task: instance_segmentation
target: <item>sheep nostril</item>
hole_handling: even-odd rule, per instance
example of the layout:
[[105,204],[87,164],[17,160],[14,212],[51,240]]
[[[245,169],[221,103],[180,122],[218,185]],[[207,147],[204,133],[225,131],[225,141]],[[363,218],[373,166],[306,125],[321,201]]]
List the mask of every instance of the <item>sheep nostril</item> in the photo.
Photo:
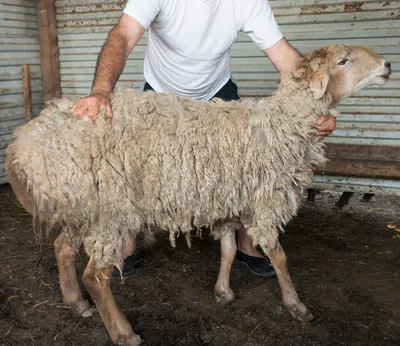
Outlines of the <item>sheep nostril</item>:
[[385,67],[390,68],[391,67],[391,63],[389,61],[385,61],[385,65],[384,63]]

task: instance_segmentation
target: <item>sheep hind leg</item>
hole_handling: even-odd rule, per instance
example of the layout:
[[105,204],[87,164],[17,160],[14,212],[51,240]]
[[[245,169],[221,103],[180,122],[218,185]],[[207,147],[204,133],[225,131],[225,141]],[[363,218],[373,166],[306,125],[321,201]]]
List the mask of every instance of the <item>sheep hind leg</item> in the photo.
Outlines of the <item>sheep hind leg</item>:
[[112,294],[109,282],[113,268],[113,266],[101,269],[97,269],[95,260],[91,257],[83,275],[83,281],[85,286],[89,292],[104,323],[113,342],[119,344],[126,346],[137,346],[141,344],[141,340],[139,336],[134,333],[129,323],[117,306],[114,298]]
[[225,305],[231,302],[234,298],[234,293],[230,287],[230,270],[236,254],[237,246],[236,244],[235,229],[226,225],[221,227],[220,234],[221,260],[221,264],[217,282],[214,289],[215,297],[216,301],[221,304]]
[[311,321],[314,317],[309,310],[300,300],[291,280],[289,272],[287,268],[286,254],[281,246],[278,241],[274,248],[270,249],[263,247],[263,250],[270,259],[273,266],[276,271],[281,289],[283,302],[284,306],[288,309],[291,315],[295,318],[301,321]]
[[60,287],[61,289],[64,301],[78,316],[84,317],[88,317],[92,315],[92,309],[90,309],[88,301],[84,299],[77,280],[75,260],[76,258],[76,250],[69,245],[67,241],[64,233],[61,233],[59,237],[54,242],[54,249],[58,267]]

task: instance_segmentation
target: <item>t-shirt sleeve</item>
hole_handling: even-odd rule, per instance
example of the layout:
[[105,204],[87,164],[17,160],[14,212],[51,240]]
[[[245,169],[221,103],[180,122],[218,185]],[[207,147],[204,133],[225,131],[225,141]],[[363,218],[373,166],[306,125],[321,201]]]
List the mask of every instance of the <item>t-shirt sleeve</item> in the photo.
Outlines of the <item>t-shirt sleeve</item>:
[[283,35],[278,26],[271,8],[267,0],[246,0],[249,6],[244,13],[245,14],[243,26],[243,31],[263,50],[269,48],[281,39]]
[[128,15],[134,18],[147,30],[150,26],[153,21],[160,11],[161,5],[160,6],[161,0],[129,0],[126,5],[123,12]]

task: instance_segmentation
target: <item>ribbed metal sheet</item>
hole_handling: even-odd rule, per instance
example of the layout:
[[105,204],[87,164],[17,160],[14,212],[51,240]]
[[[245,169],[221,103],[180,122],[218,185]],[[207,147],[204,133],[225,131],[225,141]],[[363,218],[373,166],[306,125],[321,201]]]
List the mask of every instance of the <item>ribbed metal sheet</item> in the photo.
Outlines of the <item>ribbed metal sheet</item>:
[[330,190],[343,192],[345,191],[367,193],[374,193],[396,195],[400,196],[400,180],[384,179],[374,179],[351,177],[329,176],[315,176],[314,180],[311,186],[312,188]]
[[[325,141],[328,143],[350,145],[385,146],[400,146],[400,1],[395,1],[301,0],[292,0],[284,1],[270,0],[270,4],[285,36],[295,48],[304,54],[310,49],[332,43],[340,43],[366,46],[386,56],[392,64],[393,72],[391,79],[384,87],[367,88],[351,98],[343,101],[339,108],[341,112],[336,131]],[[64,95],[86,94],[90,91],[97,57],[110,29],[116,24],[126,1],[112,0],[56,0],[61,71],[61,87]],[[278,74],[270,62],[246,35],[240,35],[238,42],[233,46],[231,62],[232,73],[239,86],[242,97],[260,97],[269,95],[275,90]],[[147,39],[146,34],[130,56],[118,85],[138,88],[143,84],[142,64],[146,48]]]
[[21,64],[30,64],[31,72],[33,111],[36,115],[40,110],[42,102],[41,89],[40,58],[36,14],[36,2],[33,0],[0,0],[0,184],[7,181],[4,162],[5,156],[5,150],[7,146],[11,141],[11,135],[15,128],[25,122],[25,113],[23,92],[22,71]]

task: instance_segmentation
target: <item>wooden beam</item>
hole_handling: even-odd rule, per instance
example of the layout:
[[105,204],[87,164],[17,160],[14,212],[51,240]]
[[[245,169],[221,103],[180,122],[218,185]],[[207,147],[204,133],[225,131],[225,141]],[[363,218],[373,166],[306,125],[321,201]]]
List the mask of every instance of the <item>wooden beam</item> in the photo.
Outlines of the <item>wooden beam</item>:
[[60,78],[59,53],[58,47],[57,26],[56,15],[55,0],[36,0],[37,8],[37,15],[39,38],[41,65],[42,85],[43,101],[46,102],[54,98],[57,98],[61,96]]
[[400,179],[400,162],[384,160],[357,159],[353,158],[351,159],[335,157],[328,157],[329,160],[326,166],[321,170],[317,171],[317,173],[327,175],[334,175],[377,178],[385,178]]
[[331,175],[350,176],[376,178],[387,178],[400,179],[400,149],[396,146],[380,146],[358,145],[332,144],[327,144],[326,150],[326,154],[329,160],[325,167],[316,171],[319,174]]
[[400,148],[397,146],[389,146],[367,145],[356,145],[338,144],[328,143],[326,149],[326,155],[329,157],[356,158],[357,159],[363,158],[368,159],[387,160],[400,161]]
[[33,116],[32,115],[33,111],[32,110],[32,100],[31,83],[30,70],[30,66],[27,64],[22,65],[23,88],[24,100],[26,121],[27,121],[31,120]]

